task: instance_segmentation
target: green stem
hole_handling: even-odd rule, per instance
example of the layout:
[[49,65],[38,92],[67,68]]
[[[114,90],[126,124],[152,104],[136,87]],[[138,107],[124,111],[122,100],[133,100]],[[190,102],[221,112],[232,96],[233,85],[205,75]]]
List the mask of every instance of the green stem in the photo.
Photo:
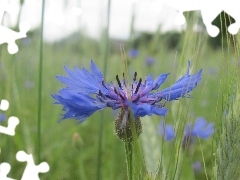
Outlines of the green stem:
[[107,15],[107,22],[105,36],[105,46],[104,53],[104,57],[103,62],[104,60],[104,65],[103,70],[104,76],[106,75],[107,67],[107,63],[109,52],[109,30],[110,22],[109,24],[110,20],[110,14],[111,0],[108,0],[108,4]]
[[42,162],[40,161],[41,143],[41,121],[42,103],[42,78],[43,72],[42,74],[43,64],[43,32],[44,26],[43,28],[44,22],[44,14],[45,4],[45,0],[43,0],[42,3],[42,9],[41,24],[40,45],[39,62],[39,71],[38,88],[38,114],[37,123],[38,127],[37,132],[37,153],[38,163]]
[[127,142],[126,140],[125,145],[125,151],[126,155],[127,167],[128,180],[132,180],[133,178],[132,168],[133,169],[132,167],[133,161],[132,162],[133,158],[133,155],[132,142]]
[[[98,148],[97,165],[97,180],[100,180],[101,178],[101,171],[102,151],[102,144],[103,130],[103,126],[104,114],[102,111],[99,123],[99,135]],[[106,76],[107,68],[107,63],[109,51],[109,26],[110,12],[111,0],[108,0],[107,23],[105,35],[105,40],[104,57],[103,61],[104,63],[103,72],[104,76]]]
[[101,169],[102,153],[102,141],[103,137],[102,139],[103,135],[103,125],[104,115],[102,111],[99,124],[99,134],[98,149],[97,164],[97,175],[96,179],[99,180],[101,179]]

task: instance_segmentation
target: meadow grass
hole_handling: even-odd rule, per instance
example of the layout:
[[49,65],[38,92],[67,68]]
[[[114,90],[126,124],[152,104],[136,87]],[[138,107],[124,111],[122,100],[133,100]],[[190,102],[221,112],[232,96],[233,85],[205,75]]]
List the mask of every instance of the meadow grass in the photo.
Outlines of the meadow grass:
[[[6,113],[8,117],[13,115],[19,117],[20,123],[16,130],[16,136],[10,137],[0,134],[1,144],[0,162],[9,162],[12,166],[9,177],[19,179],[24,169],[24,164],[16,161],[15,155],[19,150],[23,150],[34,155],[36,163],[38,154],[40,161],[47,161],[50,166],[50,171],[42,175],[40,179],[59,179],[63,180],[72,179],[127,179],[127,166],[124,142],[118,139],[114,132],[114,121],[118,113],[106,108],[104,112],[97,112],[88,118],[84,123],[80,124],[73,120],[64,120],[58,123],[62,113],[61,106],[55,105],[51,94],[57,93],[59,89],[64,87],[56,80],[55,75],[65,75],[64,65],[71,69],[75,66],[79,68],[84,67],[89,68],[90,59],[93,59],[100,69],[105,71],[106,82],[115,81],[115,76],[123,72],[121,48],[123,46],[127,52],[131,47],[127,41],[120,44],[112,39],[108,48],[103,50],[102,45],[106,45],[106,41],[92,40],[81,32],[76,33],[70,37],[54,43],[40,43],[39,31],[30,32],[29,37],[18,42],[20,50],[16,55],[8,55],[5,44],[1,46],[0,67],[0,97],[6,99],[10,102],[10,108]],[[168,115],[164,118],[166,122],[174,124],[178,135],[175,141],[165,142],[158,132],[158,124],[162,117],[155,116],[141,118],[143,126],[143,132],[133,145],[132,174],[132,179],[237,179],[239,152],[239,94],[238,83],[239,79],[238,70],[239,53],[237,41],[240,37],[235,35],[236,43],[233,47],[230,43],[222,44],[222,49],[214,49],[208,44],[209,39],[206,33],[199,33],[191,31],[191,21],[186,31],[182,32],[177,46],[171,49],[166,46],[166,42],[162,41],[165,35],[156,33],[151,41],[139,44],[140,55],[135,58],[126,57],[130,78],[136,70],[139,78],[152,73],[154,78],[161,73],[171,73],[161,89],[169,86],[187,71],[187,60],[191,60],[191,72],[194,73],[203,68],[202,81],[191,94],[192,98],[181,99],[167,104],[169,110]],[[198,139],[189,152],[184,151],[182,147],[182,135],[186,124],[195,120],[199,115],[216,125],[214,136],[206,140]],[[39,138],[38,112],[39,108],[38,100],[39,90],[39,51],[41,44],[43,48],[43,60],[41,76],[42,83],[41,88],[41,138]],[[144,60],[149,54],[157,60],[152,66],[147,66]],[[198,172],[193,171],[192,164],[198,160],[202,165],[202,169]],[[102,124],[101,140],[99,136],[100,120]],[[228,37],[222,39],[228,43],[232,37]],[[105,55],[107,50],[109,54],[107,58]],[[99,151],[99,141],[101,141],[101,147]],[[8,122],[1,122],[5,126]],[[41,146],[37,143],[40,139]]]

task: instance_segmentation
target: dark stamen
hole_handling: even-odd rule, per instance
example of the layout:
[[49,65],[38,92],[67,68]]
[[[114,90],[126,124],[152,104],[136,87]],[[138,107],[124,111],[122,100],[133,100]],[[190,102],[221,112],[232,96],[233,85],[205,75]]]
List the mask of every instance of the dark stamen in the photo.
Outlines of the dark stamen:
[[121,89],[122,88],[121,83],[119,79],[118,75],[116,75],[116,79],[118,83],[118,85]]
[[164,107],[165,107],[166,103],[166,102],[162,103],[161,104],[161,108]]
[[124,72],[123,74],[123,84],[126,86]]
[[140,78],[137,86],[135,91],[135,95],[137,93],[141,84],[142,78]]
[[135,81],[137,76],[137,72],[134,73],[133,81]]
[[158,83],[156,83],[152,89],[153,91],[158,85]]
[[104,78],[102,81],[102,85],[108,90],[108,89],[105,84],[104,82]]
[[124,97],[120,92],[119,95],[123,101]]
[[116,100],[117,99],[109,95],[105,95],[106,97],[112,100]]
[[101,91],[100,89],[97,96],[98,98],[101,102],[104,102],[104,96],[102,92]]
[[164,98],[160,97],[159,96],[158,101],[160,101]]
[[153,105],[157,102],[156,101],[155,99],[153,103],[150,104]]
[[120,96],[121,99],[124,99],[124,96],[120,93],[117,91],[116,87],[114,87],[114,92],[119,96]]
[[118,96],[118,93],[116,87],[114,87],[114,91]]
[[102,102],[104,102],[104,100],[100,97],[97,98]]
[[153,104],[160,102],[162,99],[162,97],[158,97],[160,98],[155,98],[155,99],[151,105],[155,105]]

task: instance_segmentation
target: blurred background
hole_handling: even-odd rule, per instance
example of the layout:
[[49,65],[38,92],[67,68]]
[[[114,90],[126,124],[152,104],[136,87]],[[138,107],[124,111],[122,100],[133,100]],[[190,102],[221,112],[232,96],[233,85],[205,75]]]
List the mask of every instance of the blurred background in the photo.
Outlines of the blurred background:
[[[69,0],[63,1],[52,0],[50,1],[46,1],[45,7],[44,34],[44,39],[49,42],[60,40],[62,38],[67,37],[71,34],[77,31],[85,32],[90,38],[100,38],[103,28],[105,28],[107,23],[107,16],[108,1],[106,0],[99,1],[93,0],[86,1],[82,0]],[[156,31],[161,24],[161,32],[165,32],[169,30],[180,30],[183,28],[175,24],[175,20],[177,16],[177,11],[170,7],[156,0],[147,1],[127,0],[121,1],[113,0],[111,3],[110,22],[111,26],[109,28],[109,37],[113,38],[126,40],[130,36],[132,20],[132,17],[135,16],[134,25],[137,31],[147,31],[152,33]],[[20,9],[20,1],[9,1],[9,4],[12,9],[9,14],[6,14],[2,24],[10,26],[15,26],[18,20],[21,22],[28,22],[32,30],[33,30],[39,27],[41,22],[41,1],[37,0],[25,0]],[[19,18],[19,11],[21,11],[21,14]]]
[[187,23],[182,24],[179,20],[179,12],[170,5],[159,0],[46,0],[42,10],[43,1],[39,0],[0,0],[0,21],[2,26],[12,30],[16,33],[21,32],[21,23],[27,24],[30,28],[25,37],[15,38],[19,51],[9,55],[8,48],[9,42],[0,44],[0,99],[7,99],[10,103],[9,110],[0,113],[7,117],[0,122],[2,126],[7,126],[7,118],[14,115],[20,119],[20,123],[16,129],[16,134],[13,138],[0,133],[0,162],[7,162],[11,164],[11,170],[8,176],[15,179],[20,179],[26,164],[16,161],[15,155],[20,149],[34,155],[36,165],[45,160],[50,165],[50,171],[41,175],[41,179],[59,179],[63,180],[80,179],[127,179],[127,169],[123,142],[114,135],[114,123],[118,112],[107,109],[95,113],[82,124],[77,124],[76,120],[65,120],[58,123],[63,113],[61,105],[55,105],[51,95],[56,93],[65,86],[56,80],[55,75],[66,75],[64,65],[71,69],[75,67],[89,69],[91,58],[103,73],[107,82],[115,81],[116,74],[120,74],[124,71],[123,60],[127,61],[130,77],[137,71],[140,78],[151,73],[154,78],[163,73],[171,73],[161,89],[168,87],[186,73],[188,60],[191,60],[191,74],[196,73],[199,69],[203,69],[202,81],[192,94],[193,98],[188,98],[166,104],[169,110],[166,118],[154,116],[142,118],[143,132],[140,137],[140,148],[144,158],[144,166],[147,171],[143,179],[154,179],[158,166],[160,157],[166,156],[164,167],[169,167],[169,179],[173,178],[176,171],[178,179],[206,179],[213,176],[214,162],[214,137],[204,140],[197,140],[188,152],[180,151],[177,145],[181,138],[181,132],[177,141],[169,143],[164,141],[158,133],[158,124],[162,118],[168,123],[182,127],[189,122],[193,122],[197,117],[202,116],[209,122],[216,122],[223,113],[221,105],[222,96],[221,79],[226,69],[223,62],[226,58],[232,67],[238,66],[238,46],[239,32],[235,35],[228,33],[227,29],[230,24],[234,23],[235,19],[225,12],[220,10],[218,15],[214,19],[212,24],[218,27],[220,32],[216,37],[209,36],[202,18],[200,10],[194,10],[182,11]]

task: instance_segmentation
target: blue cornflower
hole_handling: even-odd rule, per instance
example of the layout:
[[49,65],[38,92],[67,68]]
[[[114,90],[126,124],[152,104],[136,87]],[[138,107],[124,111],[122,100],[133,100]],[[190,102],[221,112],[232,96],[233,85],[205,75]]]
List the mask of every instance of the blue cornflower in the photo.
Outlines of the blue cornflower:
[[132,49],[128,51],[128,55],[130,58],[134,58],[139,56],[139,50],[137,49]]
[[62,119],[72,118],[77,120],[81,123],[88,117],[98,110],[100,110],[109,107],[115,110],[120,108],[122,114],[118,117],[121,118],[120,128],[124,128],[126,125],[130,115],[129,114],[132,110],[135,120],[147,115],[151,116],[153,114],[165,116],[168,110],[164,106],[167,101],[176,100],[182,97],[189,96],[187,94],[195,88],[201,79],[201,70],[197,73],[193,75],[189,75],[189,69],[190,63],[189,61],[187,73],[174,84],[168,88],[158,91],[159,88],[166,79],[169,74],[162,74],[153,80],[151,74],[147,76],[144,81],[141,77],[137,82],[137,74],[135,71],[132,83],[131,85],[128,84],[123,75],[123,79],[121,82],[118,75],[116,75],[116,83],[105,83],[103,75],[92,60],[90,67],[91,71],[87,71],[85,68],[79,69],[75,67],[74,72],[65,67],[68,77],[62,76],[57,76],[57,79],[66,85],[66,87],[60,90],[58,94],[52,95],[56,102],[63,105],[63,110],[66,111]]
[[152,66],[154,64],[156,60],[152,57],[148,56],[145,60],[145,64],[148,66]]
[[202,166],[200,162],[198,161],[194,162],[192,165],[192,169],[193,167],[194,172],[200,172],[202,170]]
[[6,120],[6,115],[1,113],[0,114],[0,122],[2,122]]
[[[188,123],[185,128],[184,131],[184,135],[182,144],[184,146],[188,144],[190,144],[194,142],[195,137],[198,137],[204,139],[209,138],[214,132],[214,124],[212,123],[208,123],[204,118],[200,117],[198,117],[195,121],[194,125],[192,127],[192,124]],[[164,136],[166,141],[168,141],[174,139],[176,135],[175,136],[174,127],[171,125],[164,125],[164,121],[160,121],[159,128],[159,133]]]

